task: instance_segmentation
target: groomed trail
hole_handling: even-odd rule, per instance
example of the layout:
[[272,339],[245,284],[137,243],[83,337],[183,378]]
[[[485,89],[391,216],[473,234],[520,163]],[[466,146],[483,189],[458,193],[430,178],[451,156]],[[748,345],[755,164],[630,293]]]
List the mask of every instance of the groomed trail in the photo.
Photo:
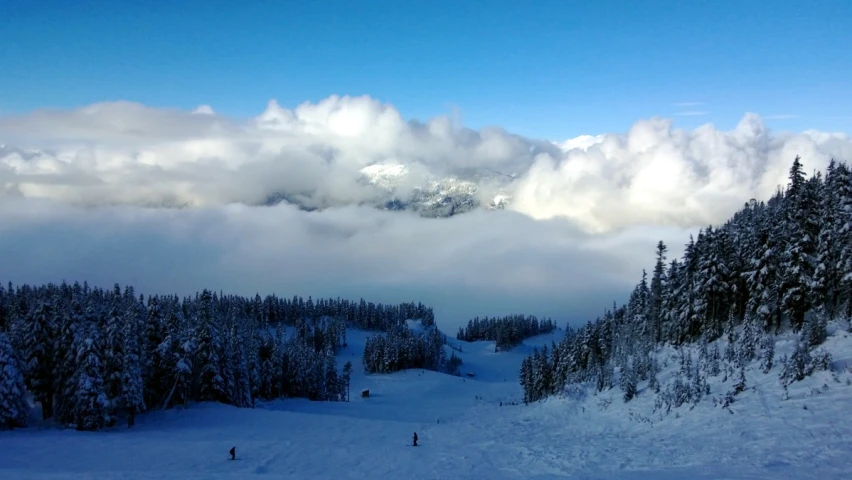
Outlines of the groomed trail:
[[[852,479],[852,386],[847,385],[848,369],[835,382],[828,372],[792,386],[785,401],[776,374],[764,376],[749,371],[749,388],[727,412],[705,400],[691,411],[687,405],[665,417],[653,413],[653,397],[641,392],[635,400],[624,405],[619,389],[596,395],[580,392],[570,398],[551,399],[529,406],[522,405],[517,373],[522,358],[536,346],[558,341],[561,333],[531,339],[511,352],[494,353],[493,342],[452,342],[462,346],[463,372],[476,375],[456,377],[418,369],[386,375],[363,375],[360,358],[367,333],[349,332],[349,346],[340,353],[339,362],[352,361],[354,365],[350,403],[324,403],[301,400],[283,400],[260,404],[253,410],[208,403],[192,405],[189,409],[154,412],[138,417],[136,427],[90,433],[34,427],[0,434],[0,479],[237,479],[254,478],[299,479],[315,478],[392,479],[706,479]],[[852,357],[852,337],[837,332],[829,339],[837,367],[843,370]],[[228,450],[235,445],[238,461],[230,461]],[[418,448],[409,448],[413,432],[418,434]],[[361,389],[370,389],[370,398],[360,398]]]

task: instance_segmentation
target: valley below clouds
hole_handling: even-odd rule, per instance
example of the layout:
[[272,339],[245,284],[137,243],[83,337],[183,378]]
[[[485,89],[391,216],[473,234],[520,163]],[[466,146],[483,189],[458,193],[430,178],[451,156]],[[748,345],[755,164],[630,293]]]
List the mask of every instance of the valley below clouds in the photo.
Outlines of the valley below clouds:
[[438,325],[451,332],[474,315],[530,314],[577,322],[592,319],[615,301],[621,303],[652,262],[656,241],[663,240],[674,257],[697,229],[725,221],[749,199],[766,200],[786,179],[792,160],[799,154],[808,173],[825,169],[831,159],[852,160],[852,141],[846,135],[827,132],[788,133],[769,131],[756,114],[746,114],[735,128],[724,132],[709,124],[690,131],[676,128],[669,119],[642,119],[623,132],[567,139],[528,139],[496,127],[471,130],[444,116],[425,121],[405,120],[394,107],[368,97],[332,97],[286,110],[273,101],[254,119],[231,119],[204,105],[190,113],[127,102],[101,103],[73,110],[44,110],[0,118],[0,278],[17,284],[88,280],[92,285],[132,284],[138,292],[192,294],[204,288],[245,295],[362,297],[373,302],[421,301],[435,307]]

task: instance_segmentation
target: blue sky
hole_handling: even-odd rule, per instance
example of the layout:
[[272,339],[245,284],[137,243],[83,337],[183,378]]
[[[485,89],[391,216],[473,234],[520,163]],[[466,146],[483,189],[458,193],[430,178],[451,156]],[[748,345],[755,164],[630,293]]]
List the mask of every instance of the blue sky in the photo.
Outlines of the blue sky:
[[558,140],[578,135],[627,130],[635,120],[656,115],[670,117],[685,128],[708,122],[730,129],[748,110],[762,114],[772,129],[852,131],[852,32],[852,2],[847,0],[703,1],[443,1],[412,2],[383,0],[343,1],[101,1],[3,0],[0,5],[0,116],[47,107],[73,107],[99,101],[130,100],[157,106],[191,109],[203,103],[226,115],[253,116],[261,112],[270,97],[287,107],[337,94],[367,94],[395,105],[405,117],[423,119],[457,109],[468,126],[499,125],[515,133]]

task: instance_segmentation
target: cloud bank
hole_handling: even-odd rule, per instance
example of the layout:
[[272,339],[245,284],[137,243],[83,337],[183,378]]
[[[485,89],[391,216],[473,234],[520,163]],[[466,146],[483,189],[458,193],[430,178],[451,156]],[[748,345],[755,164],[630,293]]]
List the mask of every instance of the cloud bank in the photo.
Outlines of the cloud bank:
[[[153,108],[130,102],[101,103],[74,110],[36,112],[0,118],[0,261],[8,280],[34,282],[87,279],[93,284],[132,283],[141,291],[190,293],[205,287],[246,294],[362,296],[377,301],[421,300],[437,307],[440,325],[451,330],[472,315],[524,312],[566,319],[587,319],[623,297],[652,259],[654,243],[663,238],[677,255],[689,231],[725,220],[750,198],[766,199],[785,179],[793,157],[801,155],[808,170],[823,170],[831,158],[852,159],[852,142],[845,133],[770,133],[757,115],[747,114],[733,130],[721,131],[709,124],[690,131],[675,128],[670,120],[655,118],[637,122],[627,132],[584,136],[561,142],[526,138],[495,128],[473,131],[444,116],[425,121],[405,120],[397,109],[368,97],[334,97],[286,110],[272,100],[258,117],[240,121],[217,114],[208,104],[189,112]],[[390,187],[397,195],[441,178],[471,179],[483,204],[498,194],[509,199],[504,210],[477,210],[449,218],[429,219],[407,212],[380,211],[370,206],[381,202]],[[277,195],[302,205],[257,206]]]

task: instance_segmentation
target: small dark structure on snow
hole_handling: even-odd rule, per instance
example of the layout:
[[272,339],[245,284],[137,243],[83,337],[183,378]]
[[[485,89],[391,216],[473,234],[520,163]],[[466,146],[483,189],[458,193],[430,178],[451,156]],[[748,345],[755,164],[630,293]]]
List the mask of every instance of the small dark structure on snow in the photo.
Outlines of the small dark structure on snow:
[[467,371],[466,376],[471,378],[475,377],[475,373],[471,372],[468,372]]
[[363,391],[362,389],[361,396],[363,398],[368,398],[370,397],[370,393],[369,389],[364,389]]

